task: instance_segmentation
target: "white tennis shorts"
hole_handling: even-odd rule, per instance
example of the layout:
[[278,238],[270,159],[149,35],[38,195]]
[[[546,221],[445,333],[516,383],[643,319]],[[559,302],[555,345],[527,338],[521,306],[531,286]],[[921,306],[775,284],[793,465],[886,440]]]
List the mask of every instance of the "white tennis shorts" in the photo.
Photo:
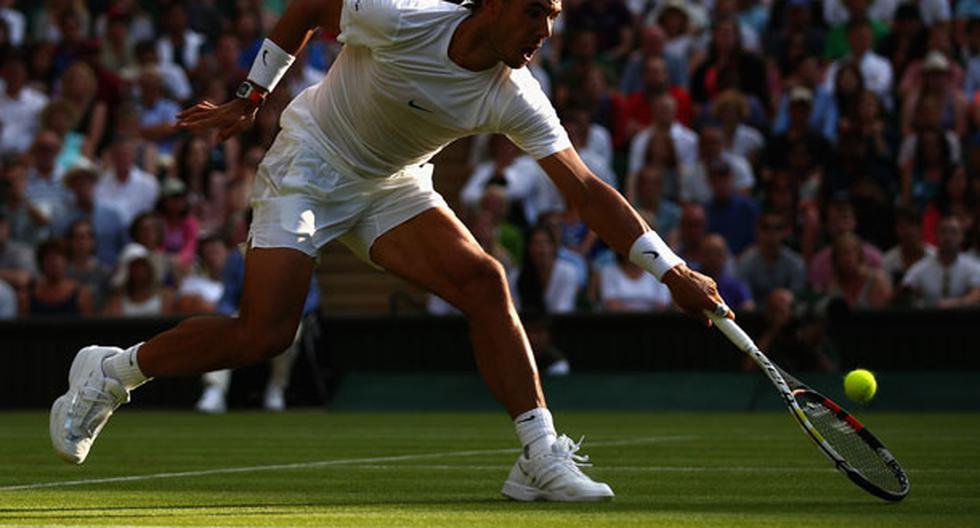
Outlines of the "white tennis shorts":
[[260,164],[252,197],[253,218],[249,238],[251,247],[266,248],[293,248],[315,257],[321,247],[337,238],[366,262],[376,266],[370,259],[370,248],[381,235],[432,207],[447,207],[446,201],[432,187],[432,165],[428,164],[400,172],[388,178],[363,178],[342,174],[332,167],[323,148],[294,129],[283,128]]

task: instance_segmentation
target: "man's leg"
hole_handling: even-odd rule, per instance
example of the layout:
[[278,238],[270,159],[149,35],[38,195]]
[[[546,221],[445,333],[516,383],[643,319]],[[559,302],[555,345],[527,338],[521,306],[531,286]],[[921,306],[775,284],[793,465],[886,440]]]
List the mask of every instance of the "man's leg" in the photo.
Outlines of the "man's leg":
[[486,254],[456,217],[446,209],[433,207],[388,231],[376,240],[370,250],[372,260],[397,275],[428,289],[459,308],[467,316],[477,364],[490,389],[515,420],[515,427],[524,449],[511,471],[501,492],[515,500],[594,501],[611,499],[614,493],[606,484],[593,481],[578,469],[578,463],[586,459],[575,454],[580,447],[565,436],[557,437],[545,400],[529,343],[512,303],[506,278],[500,264]]
[[303,303],[307,294],[314,266],[313,258],[300,251],[286,248],[251,248],[246,255],[245,284],[238,318],[212,316],[196,317],[184,321],[172,329],[149,340],[139,348],[137,359],[140,369],[148,377],[195,374],[214,370],[239,367],[260,362],[284,352],[293,341],[302,313]]
[[529,410],[546,407],[545,400],[529,343],[512,302],[502,267],[482,249],[469,232],[453,214],[442,208],[432,208],[384,234],[376,240],[371,249],[371,260],[392,273],[431,291],[457,307],[467,316],[477,364],[492,393],[514,418]]
[[86,347],[77,354],[69,374],[69,391],[53,403],[49,423],[52,442],[58,455],[67,461],[79,464],[85,460],[93,442],[115,409],[129,400],[129,391],[154,376],[194,374],[246,365],[267,359],[285,350],[293,340],[313,270],[313,259],[298,249],[249,249],[246,260],[245,282],[239,318],[199,317],[186,320],[176,327],[126,351],[110,347]]

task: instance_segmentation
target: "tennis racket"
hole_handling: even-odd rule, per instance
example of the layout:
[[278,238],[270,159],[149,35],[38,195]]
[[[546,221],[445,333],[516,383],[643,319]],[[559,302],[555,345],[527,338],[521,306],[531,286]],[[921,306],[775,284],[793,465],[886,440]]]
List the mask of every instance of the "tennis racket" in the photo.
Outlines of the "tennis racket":
[[908,476],[893,455],[865,426],[835,402],[815,391],[784,371],[768,359],[759,349],[752,340],[735,322],[727,318],[729,307],[720,304],[715,312],[705,312],[717,328],[738,348],[750,356],[772,382],[791,413],[804,431],[831,462],[854,483],[871,494],[888,501],[900,501],[908,494],[910,487]]

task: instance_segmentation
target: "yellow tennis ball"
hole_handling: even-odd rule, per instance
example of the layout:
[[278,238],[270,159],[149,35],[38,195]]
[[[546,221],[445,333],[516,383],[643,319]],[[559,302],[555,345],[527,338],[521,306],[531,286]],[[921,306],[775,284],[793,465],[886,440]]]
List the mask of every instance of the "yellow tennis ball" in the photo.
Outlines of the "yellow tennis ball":
[[873,373],[864,369],[857,369],[848,373],[844,379],[844,391],[847,397],[852,400],[859,403],[866,403],[872,399],[876,393],[877,387],[877,382]]

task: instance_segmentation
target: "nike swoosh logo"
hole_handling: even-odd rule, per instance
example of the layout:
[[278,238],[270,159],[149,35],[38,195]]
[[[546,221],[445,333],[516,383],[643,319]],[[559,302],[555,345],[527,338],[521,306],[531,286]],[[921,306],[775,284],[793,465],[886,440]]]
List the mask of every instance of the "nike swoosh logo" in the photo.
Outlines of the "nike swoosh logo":
[[268,50],[263,50],[262,61],[263,61],[263,65],[267,65],[267,60]]
[[434,113],[433,111],[423,107],[416,104],[414,99],[408,102],[408,105],[413,108],[422,111],[429,113]]
[[654,260],[660,258],[660,254],[658,252],[654,251],[644,251],[643,254],[648,254],[652,256]]
[[524,423],[529,422],[535,419],[535,415],[532,415],[522,420],[518,420],[517,423]]

